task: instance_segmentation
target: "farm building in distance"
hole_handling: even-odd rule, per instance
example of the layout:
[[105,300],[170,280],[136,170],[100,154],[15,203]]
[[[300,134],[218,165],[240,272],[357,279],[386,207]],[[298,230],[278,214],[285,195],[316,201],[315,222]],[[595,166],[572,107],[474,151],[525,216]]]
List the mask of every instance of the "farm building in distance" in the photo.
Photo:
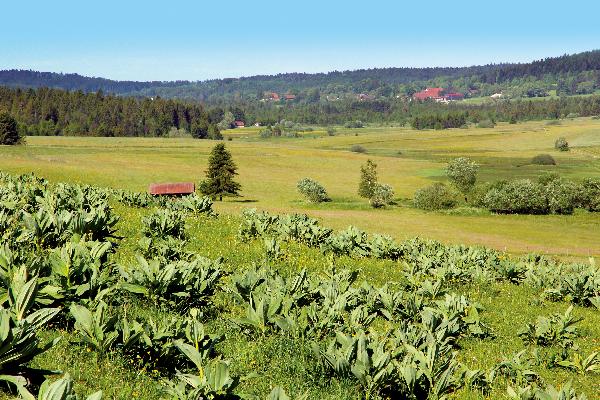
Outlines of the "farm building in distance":
[[456,92],[450,92],[446,93],[444,88],[427,88],[419,92],[413,94],[413,100],[423,100],[432,99],[439,102],[443,102],[460,100],[464,100],[464,94]]
[[245,122],[240,120],[235,120],[234,123],[235,128],[244,128],[245,126]]

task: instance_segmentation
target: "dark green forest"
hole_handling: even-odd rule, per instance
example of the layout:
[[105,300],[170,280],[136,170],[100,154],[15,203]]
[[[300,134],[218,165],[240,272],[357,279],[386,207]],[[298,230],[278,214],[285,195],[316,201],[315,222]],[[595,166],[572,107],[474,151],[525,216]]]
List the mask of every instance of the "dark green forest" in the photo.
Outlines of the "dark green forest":
[[133,136],[166,136],[172,129],[183,130],[197,138],[222,138],[214,121],[221,121],[222,115],[210,114],[202,105],[158,98],[154,99],[148,98],[141,99],[104,94],[100,91],[95,93],[85,93],[81,91],[70,91],[44,88],[24,90],[0,87],[0,109],[8,112],[17,120],[22,135]]
[[388,123],[412,125],[416,129],[441,129],[457,127],[482,121],[498,121],[515,122],[527,120],[552,119],[576,116],[600,116],[600,96],[554,98],[545,100],[507,100],[476,105],[459,102],[444,104],[429,101],[421,102],[404,99],[385,99],[370,101],[349,100],[332,103],[322,102],[313,104],[293,103],[282,105],[266,102],[251,102],[222,107],[206,106],[196,102],[157,98],[136,98],[94,93],[43,88],[26,90],[0,87],[0,111],[7,111],[17,120],[21,135],[133,136],[167,136],[174,132],[200,138],[221,139],[219,128],[227,128],[234,119],[240,119],[249,124],[274,125],[284,120],[302,124],[334,125],[358,120],[371,123]]
[[367,94],[374,99],[387,99],[410,96],[415,92],[429,86],[439,86],[463,93],[470,97],[488,96],[500,91],[513,98],[546,96],[551,92],[561,95],[590,94],[600,89],[600,49],[576,54],[543,59],[529,63],[511,64],[492,64],[481,66],[421,68],[379,68],[311,74],[303,73],[288,73],[201,81],[149,82],[117,81],[100,78],[90,78],[75,74],[62,74],[21,70],[0,71],[0,85],[12,87],[46,87],[87,92],[103,91],[107,93],[132,96],[174,98],[205,102],[216,105],[225,103],[258,101],[264,98],[265,92],[290,93],[296,96],[293,102],[304,103],[332,102],[355,97],[359,94]]

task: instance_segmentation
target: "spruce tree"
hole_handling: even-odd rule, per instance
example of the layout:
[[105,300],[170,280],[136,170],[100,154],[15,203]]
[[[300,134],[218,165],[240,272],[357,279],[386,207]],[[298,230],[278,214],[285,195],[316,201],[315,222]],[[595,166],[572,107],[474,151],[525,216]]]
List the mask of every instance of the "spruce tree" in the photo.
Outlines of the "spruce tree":
[[376,167],[378,166],[373,161],[369,159],[365,165],[361,166],[361,177],[359,185],[358,193],[361,197],[370,199],[372,198],[378,185],[377,174]]
[[234,162],[231,155],[227,150],[224,144],[220,143],[213,148],[210,155],[208,168],[206,171],[206,179],[200,183],[200,192],[215,199],[218,195],[221,202],[224,195],[237,196],[241,186],[239,183],[234,181],[234,176],[237,175],[237,167]]
[[17,122],[11,115],[6,112],[0,112],[0,145],[14,145],[19,143],[21,139],[19,135]]

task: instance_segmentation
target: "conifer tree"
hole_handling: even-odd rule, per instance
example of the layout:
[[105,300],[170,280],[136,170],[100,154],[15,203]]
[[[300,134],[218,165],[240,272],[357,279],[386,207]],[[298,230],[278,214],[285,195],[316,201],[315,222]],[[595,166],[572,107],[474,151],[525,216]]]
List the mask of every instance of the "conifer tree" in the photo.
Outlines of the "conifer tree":
[[21,139],[19,135],[17,123],[15,119],[11,115],[6,112],[0,112],[0,145],[14,145],[19,143]]
[[359,185],[358,193],[361,197],[370,199],[374,196],[375,190],[378,185],[377,172],[376,170],[377,166],[373,161],[369,159],[365,165],[361,166],[361,177]]
[[241,185],[233,180],[236,174],[237,167],[234,162],[231,155],[223,143],[218,143],[212,150],[210,155],[208,168],[206,171],[206,179],[200,183],[200,192],[215,199],[218,195],[221,202],[224,195],[229,196],[238,196]]

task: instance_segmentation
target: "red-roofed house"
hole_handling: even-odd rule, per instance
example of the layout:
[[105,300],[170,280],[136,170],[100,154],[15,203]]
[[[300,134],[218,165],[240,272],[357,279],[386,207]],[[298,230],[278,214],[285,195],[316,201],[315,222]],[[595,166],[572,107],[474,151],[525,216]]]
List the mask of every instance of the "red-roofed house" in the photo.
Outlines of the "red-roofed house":
[[418,100],[423,100],[432,99],[439,102],[445,102],[464,99],[464,94],[456,92],[452,92],[446,93],[444,88],[426,88],[425,90],[418,92],[413,95],[413,99]]
[[236,120],[235,119],[234,124],[236,128],[241,128],[245,127],[245,122],[240,120]]
[[296,95],[292,94],[286,94],[285,93],[284,98],[286,101],[289,100],[294,100],[296,97]]
[[280,96],[277,93],[273,92],[265,92],[264,95],[266,100],[274,101],[278,101],[280,100]]
[[443,94],[444,90],[443,88],[427,88],[424,90],[413,94],[413,99],[419,100],[434,99],[441,99]]

